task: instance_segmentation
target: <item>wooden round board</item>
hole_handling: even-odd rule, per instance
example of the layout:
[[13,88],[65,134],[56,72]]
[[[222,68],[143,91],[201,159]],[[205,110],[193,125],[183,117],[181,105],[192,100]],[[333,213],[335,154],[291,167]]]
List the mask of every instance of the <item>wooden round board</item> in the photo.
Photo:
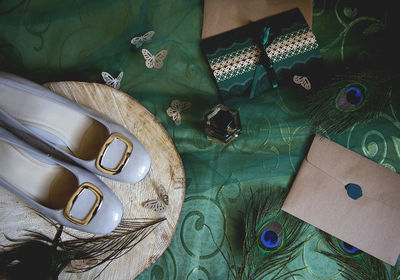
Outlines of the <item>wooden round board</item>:
[[[156,118],[137,101],[125,93],[104,85],[79,82],[55,82],[44,85],[53,91],[106,116],[125,127],[141,141],[150,154],[152,160],[152,164],[149,172],[143,180],[135,184],[120,183],[106,178],[101,178],[115,193],[122,202],[124,209],[123,218],[166,218],[143,240],[139,243],[128,253],[113,261],[101,272],[105,265],[100,266],[84,273],[66,273],[66,269],[60,274],[60,279],[92,279],[100,273],[98,279],[133,279],[150,266],[162,255],[169,245],[175,232],[183,204],[185,193],[185,175],[181,159],[171,139]],[[0,232],[12,238],[22,238],[25,230],[39,231],[53,239],[56,231],[54,227],[27,208],[25,203],[3,188],[0,188]],[[147,201],[158,199],[157,192],[159,184],[163,186],[167,193],[169,200],[167,207],[163,212],[157,212],[142,206]],[[72,229],[66,228],[68,232],[84,237],[89,235]],[[3,235],[0,240],[0,245],[8,244]],[[69,236],[63,233],[62,239],[69,239]],[[80,262],[80,266],[84,266],[86,262]]]

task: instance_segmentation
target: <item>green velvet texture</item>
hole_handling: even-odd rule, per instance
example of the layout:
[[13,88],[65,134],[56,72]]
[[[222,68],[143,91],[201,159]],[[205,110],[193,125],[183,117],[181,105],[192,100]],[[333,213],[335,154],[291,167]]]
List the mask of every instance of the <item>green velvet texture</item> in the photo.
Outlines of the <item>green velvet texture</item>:
[[[2,0],[0,4],[0,70],[15,73],[40,83],[71,80],[103,83],[101,72],[105,71],[115,77],[123,70],[121,90],[128,93],[142,103],[164,126],[177,147],[183,161],[187,179],[187,192],[179,223],[171,245],[157,262],[140,275],[137,279],[233,279],[228,273],[228,267],[213,241],[205,224],[211,227],[216,243],[222,244],[230,215],[236,211],[235,205],[240,199],[239,193],[253,186],[267,185],[289,188],[312,140],[313,132],[305,114],[306,104],[304,94],[282,87],[234,106],[240,113],[243,130],[239,138],[225,147],[207,140],[202,127],[203,116],[218,102],[217,88],[200,48],[203,2],[199,0],[100,0],[96,1],[24,0]],[[388,6],[389,1],[374,2],[337,0],[333,1],[318,0],[314,2],[313,31],[317,38],[328,70],[338,72],[353,66],[373,67],[373,62],[381,57],[374,40],[374,33],[385,24],[393,24],[393,8]],[[400,172],[400,125],[397,108],[389,107],[382,117],[353,127],[332,140],[396,172]],[[305,268],[299,272],[303,278],[294,275],[291,279],[343,279],[337,264],[326,256],[317,253],[316,249],[323,247],[317,229],[310,226],[302,240],[308,238],[298,258],[289,265],[289,269]],[[129,43],[132,38],[151,30],[156,31],[152,41],[141,46],[154,54],[164,49],[169,51],[161,69],[147,69],[141,52]],[[192,102],[192,107],[182,113],[182,124],[177,127],[165,112],[174,99]]]

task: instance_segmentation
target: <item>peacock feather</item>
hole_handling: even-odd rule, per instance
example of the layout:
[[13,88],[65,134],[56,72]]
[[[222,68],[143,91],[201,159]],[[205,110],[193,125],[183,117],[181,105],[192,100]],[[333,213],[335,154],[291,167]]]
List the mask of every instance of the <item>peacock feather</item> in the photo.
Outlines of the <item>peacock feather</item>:
[[[13,243],[6,246],[1,246],[0,257],[0,279],[8,279],[12,280],[27,279],[57,279],[59,274],[74,260],[97,260],[93,264],[80,268],[67,269],[67,272],[82,272],[90,270],[105,263],[106,264],[102,269],[99,274],[114,260],[122,256],[127,253],[154,230],[158,224],[162,222],[166,218],[154,219],[123,219],[117,228],[109,234],[84,238],[78,237],[64,231],[62,226],[56,224],[51,220],[39,214],[43,218],[56,228],[56,233],[53,239],[39,232],[26,230],[24,236],[19,239],[6,238]],[[60,236],[63,232],[71,237],[71,239],[62,241]]]
[[240,248],[240,252],[235,256],[227,233],[225,236],[227,248],[218,247],[227,264],[234,279],[261,279],[267,275],[272,279],[287,279],[295,275],[299,269],[291,270],[287,267],[298,255],[299,249],[303,244],[299,239],[305,230],[305,223],[290,215],[280,210],[288,191],[278,188],[272,188],[268,187],[259,190],[251,194],[250,198],[246,204],[242,217],[242,221],[238,221],[237,225],[232,227],[238,229],[244,228]]
[[349,72],[333,76],[324,87],[312,93],[308,99],[308,113],[311,124],[316,130],[321,129],[328,134],[339,134],[358,123],[370,120],[381,115],[391,102],[392,96],[397,94],[393,92],[394,86],[393,86],[395,78],[382,71],[373,70],[375,71],[355,72]]
[[322,239],[326,244],[330,251],[320,251],[318,252],[334,260],[338,264],[343,278],[349,280],[374,280],[378,279],[383,280],[397,280],[400,275],[399,265],[392,267],[383,263],[383,262],[367,254],[355,247],[332,236],[324,232],[320,231]]
[[54,239],[49,238],[37,232],[27,231],[25,238],[17,240],[6,237],[9,241],[15,243],[8,246],[2,246],[2,250],[0,253],[0,279],[56,279],[61,271],[62,271],[70,261],[61,259],[58,249],[59,243],[59,238],[63,229],[62,226],[57,229],[56,235]]

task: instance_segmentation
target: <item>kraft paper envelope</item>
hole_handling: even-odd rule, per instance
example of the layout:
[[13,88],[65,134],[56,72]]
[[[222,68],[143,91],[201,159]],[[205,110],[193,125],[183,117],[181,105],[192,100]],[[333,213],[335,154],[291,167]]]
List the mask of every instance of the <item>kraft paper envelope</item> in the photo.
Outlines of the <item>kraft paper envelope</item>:
[[248,24],[252,22],[296,8],[299,8],[306,20],[309,26],[311,27],[312,20],[313,0],[245,0],[204,0],[204,10],[202,34],[202,39],[210,37]]
[[[282,207],[284,211],[291,214],[379,259],[392,265],[396,263],[400,250],[400,175],[388,169],[321,136],[316,136],[307,155],[302,164],[289,193]],[[362,196],[355,200],[348,196],[345,186],[351,182],[361,187]]]

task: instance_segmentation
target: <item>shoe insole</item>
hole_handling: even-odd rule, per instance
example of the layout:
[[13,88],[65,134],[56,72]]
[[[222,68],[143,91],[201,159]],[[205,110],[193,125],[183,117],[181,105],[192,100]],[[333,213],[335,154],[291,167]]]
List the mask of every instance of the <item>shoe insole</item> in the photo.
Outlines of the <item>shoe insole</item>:
[[36,96],[25,91],[0,84],[0,106],[7,112],[18,120],[26,125],[36,127],[54,135],[62,141],[75,156],[85,160],[90,160],[96,158],[98,153],[108,136],[108,131],[103,125],[94,119],[84,114],[60,104],[56,103],[44,98]]
[[45,163],[34,158],[24,151],[14,146],[0,140],[0,177],[11,185],[28,195],[32,199],[41,204],[53,209],[61,209],[65,208],[66,204],[78,186],[77,178],[68,170],[58,165]]

